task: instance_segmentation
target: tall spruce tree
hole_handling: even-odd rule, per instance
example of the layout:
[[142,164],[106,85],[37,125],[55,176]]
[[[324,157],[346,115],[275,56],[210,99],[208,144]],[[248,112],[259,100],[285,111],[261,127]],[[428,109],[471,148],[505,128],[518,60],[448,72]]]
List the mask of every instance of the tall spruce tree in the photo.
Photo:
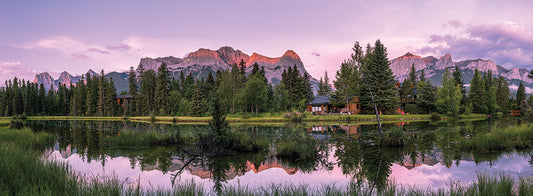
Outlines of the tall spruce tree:
[[[397,96],[398,91],[396,87],[394,78],[387,55],[387,49],[378,38],[373,48],[369,46],[367,48],[367,53],[364,61],[362,74],[364,78],[374,95],[374,99],[379,112],[382,113],[393,113],[395,109],[399,107],[399,100]],[[363,110],[371,111],[373,107],[372,101],[369,93],[361,93],[361,102]]]
[[516,106],[522,110],[524,110],[523,109],[525,105],[526,98],[525,87],[521,81],[520,83],[517,91],[516,98],[517,104]]
[[509,113],[509,102],[510,92],[508,82],[501,76],[499,76],[497,82],[496,98],[496,102],[498,107],[498,111],[503,112],[504,115],[508,115]]
[[486,107],[487,99],[483,77],[481,75],[480,71],[476,69],[474,72],[473,78],[472,78],[470,87],[469,100],[472,107],[474,113],[479,113],[484,114],[488,112],[488,108]]
[[139,109],[137,104],[138,94],[137,75],[133,67],[130,67],[130,70],[128,76],[128,80],[129,94],[131,97],[132,98],[128,106],[128,114],[132,116],[136,116],[139,115],[138,112]]
[[169,97],[170,77],[170,73],[165,63],[162,63],[158,69],[157,76],[155,94],[154,93],[155,103],[155,108],[158,112],[159,115],[168,115],[169,111]]

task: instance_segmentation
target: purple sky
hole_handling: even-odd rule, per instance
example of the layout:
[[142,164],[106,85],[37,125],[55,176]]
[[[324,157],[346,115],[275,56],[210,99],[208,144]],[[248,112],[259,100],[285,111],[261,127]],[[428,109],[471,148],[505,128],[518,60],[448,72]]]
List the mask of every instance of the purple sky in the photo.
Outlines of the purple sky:
[[271,57],[281,56],[285,51],[291,49],[298,53],[311,75],[319,79],[327,69],[331,78],[342,61],[349,56],[354,42],[372,43],[379,37],[388,49],[390,59],[400,56],[409,51],[420,56],[432,55],[438,57],[450,52],[454,61],[479,58],[490,59],[503,66],[533,68],[533,2],[508,0],[502,1],[467,1],[461,0],[435,1],[431,0],[409,1],[360,1],[350,0],[342,1],[296,0],[186,1],[136,1],[128,0],[106,1],[20,1],[0,0],[0,82],[15,76],[33,80],[34,74],[47,71],[56,79],[61,71],[67,71],[77,76],[89,70],[123,71],[132,66],[137,66],[141,57],[182,56],[199,48],[217,49],[226,45],[250,54],[254,52]]

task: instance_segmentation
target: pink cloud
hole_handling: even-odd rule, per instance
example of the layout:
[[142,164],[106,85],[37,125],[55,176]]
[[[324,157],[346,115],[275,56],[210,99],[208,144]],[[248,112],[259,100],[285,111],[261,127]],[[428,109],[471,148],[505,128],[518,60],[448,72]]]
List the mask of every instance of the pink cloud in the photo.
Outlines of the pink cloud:
[[81,60],[86,60],[90,59],[89,57],[82,52],[77,52],[79,53],[73,53],[69,55],[74,59]]
[[[504,23],[506,24],[474,25],[468,25],[468,27],[463,28],[461,33],[457,34],[446,34],[442,35],[436,34],[429,36],[427,42],[431,46],[424,46],[417,51],[424,54],[441,54],[449,53],[460,59],[475,59],[479,58],[492,59],[498,64],[508,67],[518,67],[531,66],[533,63],[533,33],[518,25]],[[456,24],[462,27],[467,25]]]
[[109,50],[110,50],[116,51],[114,50],[122,51],[126,51],[134,49],[130,46],[125,44],[120,44],[122,45],[111,46],[107,46],[105,47]]
[[320,54],[316,52],[312,52],[311,55],[313,56],[320,57],[321,55]]
[[0,61],[0,85],[4,87],[4,83],[6,80],[10,80],[16,77],[20,79],[28,78],[32,78],[36,74],[36,70],[29,69],[22,65],[22,63],[17,61],[15,62],[8,62]]

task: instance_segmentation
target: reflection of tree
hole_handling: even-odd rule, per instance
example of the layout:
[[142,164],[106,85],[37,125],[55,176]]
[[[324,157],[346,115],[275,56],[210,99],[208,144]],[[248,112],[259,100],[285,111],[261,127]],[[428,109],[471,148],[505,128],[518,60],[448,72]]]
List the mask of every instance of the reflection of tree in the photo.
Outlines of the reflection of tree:
[[335,154],[339,160],[338,164],[342,169],[344,174],[353,176],[359,186],[363,185],[362,183],[366,180],[371,187],[371,191],[375,188],[376,190],[381,191],[387,186],[388,178],[391,172],[392,163],[402,160],[403,154],[400,148],[385,148],[363,143],[352,141],[345,141],[338,144]]

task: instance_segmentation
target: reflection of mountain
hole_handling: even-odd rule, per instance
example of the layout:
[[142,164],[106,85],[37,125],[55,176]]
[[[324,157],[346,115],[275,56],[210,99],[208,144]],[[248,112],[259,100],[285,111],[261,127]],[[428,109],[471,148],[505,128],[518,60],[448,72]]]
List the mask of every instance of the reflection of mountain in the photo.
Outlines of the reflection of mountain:
[[58,143],[52,148],[45,150],[45,151],[42,156],[43,158],[47,158],[51,156],[54,153],[52,152],[58,151],[63,159],[67,159],[71,156],[77,152],[76,148],[72,148],[72,147],[70,144],[65,147],[65,149],[62,149],[60,148]]
[[[417,154],[417,155],[413,161],[413,158],[408,154],[403,155],[403,160],[400,160],[397,164],[406,168],[410,170],[414,168],[419,167],[423,165],[433,166],[439,163],[444,166],[448,168],[450,168],[451,167],[450,162],[451,164],[450,160],[445,160],[445,156],[443,152],[439,150],[434,150],[428,154],[424,154],[424,156],[420,155],[422,154]],[[460,160],[469,161],[474,161],[474,158],[471,156],[462,156]]]
[[[299,168],[292,168],[285,164],[280,163],[275,157],[267,159],[258,166],[251,162],[252,161],[247,161],[244,168],[236,168],[232,165],[225,172],[226,176],[227,176],[226,180],[231,180],[238,176],[241,176],[250,171],[257,173],[274,168],[280,168],[284,170],[288,175],[293,175],[299,171]],[[201,165],[192,165],[192,164],[185,167],[185,170],[189,171],[193,175],[197,176],[203,179],[209,178],[213,178],[213,175],[207,166]],[[169,172],[175,172],[181,169],[186,164],[183,160],[173,159],[171,165],[168,169]],[[154,165],[144,165],[143,170],[147,171],[156,170],[160,170],[160,166],[158,162]]]

